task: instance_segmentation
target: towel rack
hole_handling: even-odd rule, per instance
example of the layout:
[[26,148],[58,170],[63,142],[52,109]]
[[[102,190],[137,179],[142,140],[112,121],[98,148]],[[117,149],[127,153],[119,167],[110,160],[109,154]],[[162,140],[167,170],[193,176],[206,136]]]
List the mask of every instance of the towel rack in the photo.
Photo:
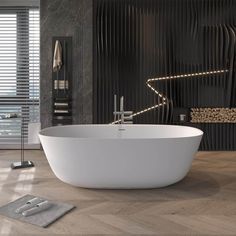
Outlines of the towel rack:
[[61,69],[56,72],[52,72],[52,125],[54,126],[61,125],[72,124],[72,37],[56,37],[56,36],[52,38],[52,54],[53,56],[55,46],[55,42],[58,40],[60,42],[62,49],[62,65]]
[[34,165],[32,161],[25,161],[24,156],[24,137],[25,139],[24,134],[24,117],[20,114],[6,114],[0,119],[21,119],[21,139],[20,144],[21,142],[21,149],[20,147],[21,153],[21,157],[19,162],[15,162],[11,163],[11,167],[12,169],[16,169],[25,168],[34,167]]

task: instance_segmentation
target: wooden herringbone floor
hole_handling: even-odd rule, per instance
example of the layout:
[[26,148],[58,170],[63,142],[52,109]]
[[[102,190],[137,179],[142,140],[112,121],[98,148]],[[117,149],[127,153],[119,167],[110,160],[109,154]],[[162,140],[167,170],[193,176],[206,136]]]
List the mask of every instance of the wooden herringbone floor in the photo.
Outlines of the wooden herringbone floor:
[[204,152],[198,153],[197,157],[193,164],[191,171],[185,179],[179,183],[166,188],[149,190],[92,190],[76,188],[63,183],[58,180],[51,171],[42,151],[26,151],[26,158],[35,161],[36,168],[21,170],[10,170],[9,165],[11,161],[19,159],[19,151],[0,151],[0,206],[17,198],[29,193],[45,197],[50,199],[68,202],[77,206],[77,208],[55,223],[45,230],[37,227],[19,222],[0,216],[0,235],[67,235],[147,235],[178,236],[176,235],[194,236],[219,235],[217,236],[236,235],[236,152]]

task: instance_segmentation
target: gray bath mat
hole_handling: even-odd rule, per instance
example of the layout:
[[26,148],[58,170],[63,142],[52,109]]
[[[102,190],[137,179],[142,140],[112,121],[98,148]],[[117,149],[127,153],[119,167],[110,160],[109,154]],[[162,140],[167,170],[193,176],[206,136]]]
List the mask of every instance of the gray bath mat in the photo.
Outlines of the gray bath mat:
[[[46,227],[67,213],[74,208],[74,206],[69,204],[59,202],[55,202],[48,200],[52,205],[49,209],[46,210],[31,216],[25,217],[20,214],[15,213],[15,210],[26,203],[29,200],[35,197],[36,196],[30,195],[26,195],[20,198],[1,207],[0,208],[0,214],[7,217],[15,219],[20,221],[25,222],[36,225],[42,227]],[[39,197],[43,200],[44,198]]]

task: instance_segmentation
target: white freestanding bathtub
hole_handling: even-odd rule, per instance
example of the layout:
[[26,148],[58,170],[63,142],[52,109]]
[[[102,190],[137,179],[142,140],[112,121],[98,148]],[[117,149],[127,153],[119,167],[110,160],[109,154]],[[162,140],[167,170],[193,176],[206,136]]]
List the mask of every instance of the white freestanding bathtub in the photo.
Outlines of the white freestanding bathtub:
[[203,133],[200,129],[182,126],[160,125],[122,125],[122,130],[120,125],[70,125],[68,126],[51,127],[40,131],[39,135],[42,145],[51,168],[57,177],[64,182],[76,186],[88,188],[123,188],[127,189],[138,188],[156,188],[170,185],[183,179],[190,169],[194,156],[198,149]]

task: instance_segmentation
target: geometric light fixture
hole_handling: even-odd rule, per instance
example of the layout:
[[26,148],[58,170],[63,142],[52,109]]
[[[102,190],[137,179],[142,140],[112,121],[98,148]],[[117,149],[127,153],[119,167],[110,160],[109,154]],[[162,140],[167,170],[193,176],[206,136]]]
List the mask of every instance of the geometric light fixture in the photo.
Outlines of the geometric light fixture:
[[[161,77],[151,78],[146,81],[146,84],[155,94],[161,98],[163,102],[161,102],[150,107],[144,109],[133,114],[129,116],[131,118],[142,114],[157,108],[167,104],[167,100],[168,98],[163,95],[165,94],[161,94],[157,89],[156,90],[152,84],[154,82],[162,80],[167,80],[183,78],[189,78],[211,75],[220,74],[228,72],[228,70],[214,70],[216,71],[212,71],[193,73],[185,74],[169,76]],[[113,122],[110,124],[115,124],[120,122],[120,120],[118,120]]]

